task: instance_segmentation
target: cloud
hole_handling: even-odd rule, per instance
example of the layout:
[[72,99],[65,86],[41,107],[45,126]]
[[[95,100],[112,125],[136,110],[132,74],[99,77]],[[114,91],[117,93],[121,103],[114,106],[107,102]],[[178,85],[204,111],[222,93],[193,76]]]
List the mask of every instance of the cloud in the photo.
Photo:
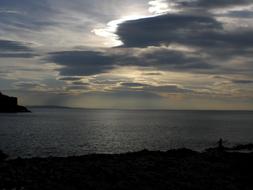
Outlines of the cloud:
[[[181,13],[159,15],[157,16],[127,21],[119,25],[117,32],[118,37],[123,43],[122,48],[141,48],[143,49],[152,47],[173,46],[185,47],[194,52],[184,51],[180,51],[176,48],[172,48],[170,51],[164,50],[155,51],[150,54],[148,53],[144,54],[143,63],[147,63],[153,65],[157,68],[173,71],[177,70],[178,71],[193,72],[200,71],[207,74],[210,74],[214,72],[221,73],[252,73],[252,65],[253,43],[253,27],[237,28],[232,29],[225,26],[225,23],[218,19],[214,15],[206,14],[206,15],[180,12]],[[239,65],[235,65],[235,61],[241,64]]]
[[0,53],[0,58],[31,58],[35,56],[36,56],[36,54],[30,53]]
[[151,92],[160,93],[180,93],[184,94],[189,93],[193,93],[194,91],[190,89],[185,89],[187,88],[180,87],[177,85],[166,85],[162,86],[150,86],[145,89]]
[[118,76],[112,75],[109,74],[109,76],[105,74],[106,75],[102,75],[92,76],[89,80],[90,83],[99,85],[108,86],[112,86],[116,85],[120,82],[126,82],[130,80],[128,79],[130,78],[119,75]]
[[67,91],[73,91],[71,92],[75,91],[80,92],[86,91],[91,89],[86,85],[69,85],[71,86],[66,86],[65,89]]
[[68,81],[78,81],[82,79],[79,77],[62,77],[57,80]]
[[[206,13],[216,9],[229,9],[237,7],[243,7],[252,5],[253,3],[251,0],[155,0],[151,2],[155,2],[157,3],[162,2],[168,13],[169,12],[189,12],[197,14],[206,12]],[[165,12],[164,10],[163,13]]]
[[253,84],[253,80],[237,79],[235,79],[231,81],[234,83],[239,84]]
[[144,75],[151,76],[159,76],[163,74],[159,72],[147,72],[149,73],[144,73]]
[[172,50],[165,48],[151,48],[150,47],[151,51],[145,51],[141,54],[139,56],[139,62],[142,62],[141,66],[150,66],[158,68],[160,70],[167,70],[171,71],[175,70],[180,71],[190,71],[195,72],[193,71],[208,70],[206,71],[211,70],[215,67],[214,66],[208,63],[207,63],[205,59],[201,57],[200,53],[192,52],[188,52]]
[[244,10],[245,11],[229,11],[225,16],[232,18],[234,17],[237,18],[246,18],[250,19],[253,18],[253,13],[252,11],[248,11]]
[[[153,98],[157,101],[163,97],[175,97],[180,99],[183,95],[196,97],[203,96],[207,97],[216,96],[252,97],[252,81],[253,29],[251,0],[142,0],[138,1],[130,0],[123,1],[111,0],[106,1],[96,0],[56,0],[52,1],[46,0],[37,1],[31,0],[0,0],[0,55],[1,63],[0,74],[7,82],[1,80],[1,85],[6,89],[12,88],[20,90],[33,91],[72,95],[73,100],[82,94],[92,97],[97,94],[97,99],[93,103],[104,98],[114,100],[122,98],[133,100],[133,105],[137,101],[143,100],[144,104]],[[122,46],[112,47],[112,35],[122,41]],[[103,35],[97,36],[94,32],[97,28]],[[210,75],[224,76],[213,79]],[[37,52],[41,57],[35,57]],[[82,99],[83,105],[87,102]]]
[[153,17],[140,19],[136,20],[127,21],[121,24],[118,29],[117,34],[126,47],[135,47],[158,46],[164,44],[178,43],[190,45],[196,45],[200,44],[205,45],[210,45],[216,42],[206,37],[212,37],[208,34],[214,34],[214,30],[215,31],[222,29],[222,24],[217,21],[213,18],[204,16],[184,15],[178,14],[167,14],[165,15],[157,16]]
[[111,45],[111,39],[105,39],[96,35],[93,31],[96,29],[105,28],[107,23],[111,21],[122,17],[126,15],[136,13],[145,15],[148,11],[148,7],[147,0],[141,0],[137,1],[133,0],[121,1],[109,0],[105,1],[97,0],[56,0],[52,1],[46,0],[38,0],[40,1],[32,0],[0,0],[0,36],[3,35],[6,37],[11,38],[15,37],[16,40],[30,40],[35,42],[48,49],[53,49],[53,47],[64,49],[63,47],[84,46],[93,46],[97,47],[100,46],[107,47]]
[[157,98],[161,98],[161,96],[155,93],[143,90],[139,90],[123,89],[117,89],[119,90],[113,89],[115,90],[110,91],[95,93],[96,94],[105,96],[113,98],[116,100],[121,98],[125,98],[130,100],[133,99],[137,99],[141,98],[142,99],[146,99],[147,102],[147,99]]
[[251,79],[247,79],[235,78],[235,77],[233,78],[225,76],[222,76],[216,75],[211,77],[214,79],[219,79],[223,82],[221,83],[226,83],[226,84],[230,83],[239,84],[253,84],[253,80]]
[[195,91],[188,89],[184,88],[174,84],[166,85],[157,86],[153,85],[146,84],[142,83],[137,83],[133,82],[131,83],[121,83],[121,87],[120,85],[119,89],[122,89],[134,91],[143,91],[156,94],[165,93],[169,94],[178,93],[192,93]]
[[79,81],[76,81],[72,82],[72,85],[81,86],[88,86],[89,84],[90,83]]
[[[141,49],[130,49],[127,52],[125,48],[116,50],[100,52],[101,51],[66,51],[60,52],[50,53],[47,61],[55,63],[61,66],[58,70],[62,76],[88,76],[95,75],[103,73],[107,73],[116,68],[121,67],[125,67],[132,66],[146,68],[155,68],[159,70],[166,70],[170,71],[173,70],[182,71],[197,72],[213,70],[214,66],[205,62],[206,61],[194,53],[189,53],[171,50],[166,48],[150,48],[145,51]],[[135,53],[139,51],[137,55]]]
[[209,16],[193,15],[171,14],[163,15],[149,18],[145,18],[137,20],[127,21],[121,24],[118,29],[117,34],[122,42],[123,42],[125,47],[136,47],[159,46],[163,44],[168,45],[174,43],[201,48],[241,48],[252,47],[253,41],[252,30],[250,29],[243,31],[226,31],[223,27],[223,23],[219,22],[213,17]]
[[62,52],[58,52],[52,53],[49,56],[49,60],[62,66],[64,66],[63,67],[59,69],[61,75],[72,76],[85,76],[94,75],[99,73],[103,73],[112,69],[113,69],[115,62],[116,58],[112,56],[108,56],[103,54],[102,52],[84,51],[66,51]]
[[28,46],[29,45],[21,42],[16,41],[4,40],[0,40],[0,51],[3,52],[24,52],[31,51],[31,48]]
[[0,38],[0,58],[30,58],[36,56],[31,47],[31,44],[17,41],[5,40],[1,40]]
[[39,91],[41,90],[45,90],[46,86],[45,84],[42,84],[38,82],[16,82],[15,85],[18,89],[27,90],[35,90]]
[[1,10],[0,13],[0,24],[2,24],[5,29],[10,28],[8,29],[15,27],[15,28],[30,29],[35,29],[37,30],[42,28],[43,27],[53,24],[53,23],[49,21],[49,19],[48,15],[53,15],[55,11],[52,10],[47,0],[33,1],[35,0],[11,0],[13,1],[5,0],[1,0],[0,3]]
[[145,84],[139,83],[121,83],[121,86],[126,87],[132,88],[133,86],[133,88],[138,87],[143,87],[150,86]]
[[212,9],[215,8],[223,8],[227,7],[240,6],[246,5],[253,4],[251,0],[195,0],[187,1],[189,0],[185,0],[181,1],[178,1],[178,5],[182,8],[187,8],[191,7],[198,8]]

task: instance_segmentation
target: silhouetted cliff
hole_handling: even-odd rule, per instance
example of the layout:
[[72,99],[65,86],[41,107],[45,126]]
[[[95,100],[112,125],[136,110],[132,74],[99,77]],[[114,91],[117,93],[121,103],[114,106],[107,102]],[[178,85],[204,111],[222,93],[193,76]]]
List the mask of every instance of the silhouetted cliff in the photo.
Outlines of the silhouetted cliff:
[[0,112],[4,113],[8,113],[25,112],[31,112],[28,109],[23,106],[19,106],[18,103],[18,99],[15,97],[11,97],[4,95],[0,92]]

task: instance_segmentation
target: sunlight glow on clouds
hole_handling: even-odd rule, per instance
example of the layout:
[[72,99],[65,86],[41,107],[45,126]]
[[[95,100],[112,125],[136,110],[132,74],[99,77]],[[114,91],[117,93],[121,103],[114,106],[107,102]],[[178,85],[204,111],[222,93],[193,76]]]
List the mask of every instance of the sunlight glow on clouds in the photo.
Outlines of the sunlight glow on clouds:
[[92,32],[99,36],[104,37],[108,40],[105,44],[106,45],[110,47],[118,46],[123,45],[123,42],[121,41],[116,33],[119,26],[121,24],[127,21],[132,20],[136,20],[138,19],[151,17],[153,16],[148,16],[133,14],[131,16],[131,14],[127,16],[123,16],[123,17],[119,19],[113,20],[107,23],[106,28],[97,29],[93,29]]
[[[253,69],[252,65],[253,45],[253,2],[249,0],[230,1],[226,0],[128,0],[125,1],[111,0],[102,1],[98,0],[56,0],[52,1],[44,0],[37,1],[31,0],[2,0],[0,6],[0,91],[5,90],[12,95],[20,96],[25,104],[44,104],[53,103],[60,105],[91,107],[119,107],[146,108],[152,100],[152,108],[181,109],[201,108],[206,109],[212,108],[221,109],[230,108],[253,109]],[[36,103],[34,96],[44,97]]]
[[177,12],[176,8],[174,7],[176,4],[172,2],[167,2],[167,0],[155,0],[151,1],[148,1],[149,6],[150,4],[149,11],[152,15],[139,15],[135,13],[135,14],[131,12],[129,13],[123,13],[127,16],[123,16],[119,19],[113,20],[107,23],[106,28],[94,29],[93,28],[92,32],[99,36],[103,37],[107,39],[107,42],[104,44],[107,46],[118,46],[123,45],[123,43],[119,38],[116,33],[119,25],[127,21],[131,20],[135,20],[145,18],[147,18],[158,15],[158,14],[162,14],[170,12]]
[[120,19],[115,20],[108,22],[106,28],[98,29],[93,29],[92,32],[99,36],[104,37],[108,40],[105,44],[106,45],[110,47],[111,46],[119,46],[124,44],[119,40],[119,39],[117,35],[115,34],[118,28],[118,25],[128,20],[133,20],[137,19],[144,18],[144,16],[132,15],[131,16],[127,16],[123,17]]
[[159,14],[171,12],[175,12],[179,11],[175,8],[176,3],[167,1],[168,0],[152,0],[154,1],[150,1],[149,4],[150,5],[149,12],[155,14]]

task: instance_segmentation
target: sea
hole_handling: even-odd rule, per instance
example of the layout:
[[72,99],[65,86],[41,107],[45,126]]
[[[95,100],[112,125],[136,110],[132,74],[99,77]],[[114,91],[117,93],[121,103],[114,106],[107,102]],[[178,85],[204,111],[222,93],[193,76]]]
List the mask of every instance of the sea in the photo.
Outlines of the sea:
[[66,156],[76,156],[96,153],[109,154],[139,151],[144,149],[165,151],[170,149],[181,148],[188,148],[199,151],[203,151],[207,148],[217,146],[217,142],[221,137],[224,141],[226,146],[231,146],[239,144],[253,143],[253,111],[178,111],[156,110],[139,110],[81,109],[53,108],[31,108],[32,113],[0,114],[0,149],[12,158],[20,157],[27,158],[33,157]]

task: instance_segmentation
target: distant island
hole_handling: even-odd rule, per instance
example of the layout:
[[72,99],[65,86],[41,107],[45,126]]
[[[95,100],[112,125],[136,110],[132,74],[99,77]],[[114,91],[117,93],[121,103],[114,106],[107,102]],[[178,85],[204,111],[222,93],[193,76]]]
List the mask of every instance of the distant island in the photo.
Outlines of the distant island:
[[14,97],[10,97],[6,95],[5,95],[0,92],[0,113],[11,113],[26,112],[30,112],[26,107],[18,105],[18,98]]

